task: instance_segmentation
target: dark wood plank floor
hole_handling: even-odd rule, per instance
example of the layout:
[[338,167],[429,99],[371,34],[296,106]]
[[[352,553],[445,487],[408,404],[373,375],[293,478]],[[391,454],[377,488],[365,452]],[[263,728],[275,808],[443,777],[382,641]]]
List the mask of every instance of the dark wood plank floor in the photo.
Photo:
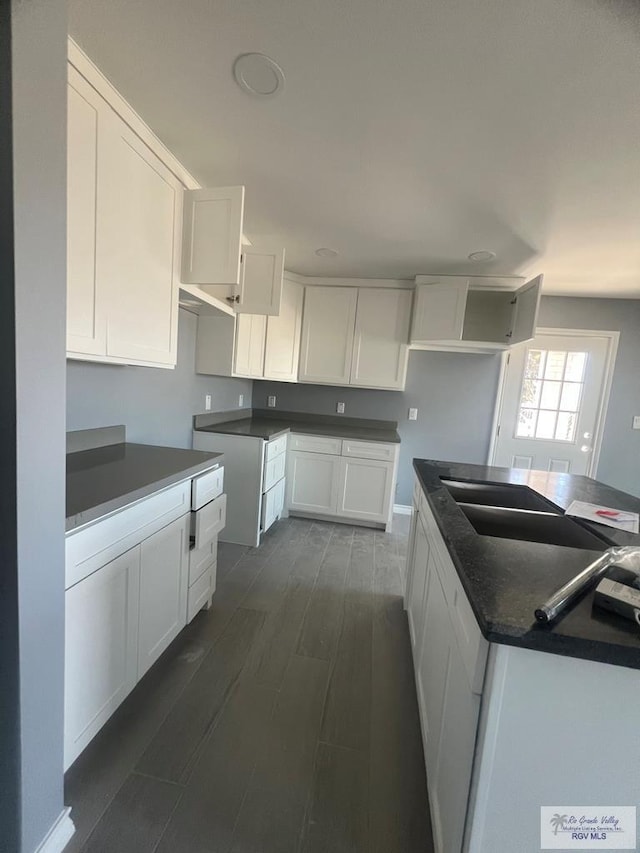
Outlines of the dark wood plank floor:
[[396,516],[393,533],[299,519],[279,521],[256,549],[220,543],[217,588],[211,611],[200,613],[155,665],[66,775],[66,803],[71,806],[77,832],[67,849],[72,853],[432,853],[433,848],[407,622],[400,597],[409,519]]

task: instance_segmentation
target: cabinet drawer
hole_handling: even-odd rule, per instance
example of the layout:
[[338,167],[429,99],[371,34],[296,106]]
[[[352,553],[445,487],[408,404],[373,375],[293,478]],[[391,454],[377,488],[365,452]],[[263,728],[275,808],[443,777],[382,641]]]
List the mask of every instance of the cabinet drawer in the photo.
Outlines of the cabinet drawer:
[[189,555],[189,579],[188,584],[190,588],[194,583],[217,558],[218,538],[216,534],[214,537],[199,548],[191,548]]
[[284,506],[285,488],[285,480],[281,479],[263,496],[261,526],[262,532],[266,532],[281,514]]
[[342,440],[342,455],[345,456],[386,461],[394,461],[395,457],[395,445],[375,442],[366,442],[358,440]]
[[281,436],[268,442],[265,451],[265,461],[268,462],[286,451],[287,447],[287,433]]
[[222,494],[224,482],[224,467],[218,467],[217,469],[206,473],[193,479],[192,484],[192,510],[198,510],[202,507]]
[[66,539],[66,568],[65,585],[67,589],[189,511],[191,492],[191,482],[178,484],[129,506],[111,516],[77,532],[70,533]]
[[209,503],[193,514],[192,519],[192,534],[195,538],[195,548],[200,549],[225,527],[226,519],[226,504],[227,498],[226,494],[222,494],[213,501]]
[[290,441],[290,449],[294,450],[335,455],[341,455],[342,451],[342,439],[324,436],[317,436],[296,434],[292,434]]
[[281,453],[280,455],[273,458],[269,461],[265,462],[264,478],[263,482],[262,491],[266,492],[285,476],[286,466],[286,453]]
[[208,601],[213,592],[213,578],[215,578],[216,566],[214,564],[191,586],[188,593],[187,616],[187,623],[191,622],[196,615]]

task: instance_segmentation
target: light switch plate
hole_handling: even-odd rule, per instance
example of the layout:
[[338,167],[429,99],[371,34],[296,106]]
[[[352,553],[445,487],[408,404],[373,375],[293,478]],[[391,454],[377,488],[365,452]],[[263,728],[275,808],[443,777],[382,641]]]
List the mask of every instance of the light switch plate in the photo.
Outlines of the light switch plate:
[[636,430],[640,430],[640,415],[637,415],[633,417],[633,429]]
[[208,393],[205,397],[205,409],[206,411],[210,411],[212,407],[212,396]]
[[416,408],[409,408],[408,413],[408,419],[412,421],[417,421],[418,415],[418,409]]
[[345,410],[345,403],[343,402],[337,402],[337,405],[336,410],[338,414],[344,414]]
[[275,407],[276,405],[276,396],[274,395],[269,395],[268,398],[267,403],[268,407]]
[[243,407],[244,403],[244,395],[242,394],[240,394],[238,400],[238,405],[239,407]]

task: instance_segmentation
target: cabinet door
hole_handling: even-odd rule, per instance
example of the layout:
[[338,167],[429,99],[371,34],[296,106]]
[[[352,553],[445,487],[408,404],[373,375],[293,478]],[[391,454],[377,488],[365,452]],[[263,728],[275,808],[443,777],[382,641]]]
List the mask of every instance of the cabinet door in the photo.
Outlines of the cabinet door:
[[328,286],[305,287],[299,381],[324,384],[347,385],[350,381],[357,296],[357,289]]
[[539,275],[524,285],[516,291],[511,332],[508,342],[512,345],[533,339],[535,336],[543,276]]
[[358,290],[353,357],[350,381],[352,385],[393,389],[404,389],[408,356],[408,339],[413,293],[408,290],[377,288],[362,288]]
[[107,355],[151,364],[175,366],[177,352],[179,224],[181,215],[182,185],[129,127],[114,114],[111,118],[108,135],[101,139],[101,151],[108,162],[108,179],[97,187],[103,200],[99,205],[97,265],[101,288],[106,289],[108,304]]
[[422,521],[419,517],[416,523],[412,578],[408,596],[408,618],[412,643],[414,662],[414,667],[418,667],[420,660],[422,633],[424,623],[425,591],[429,559],[429,545]]
[[341,458],[333,455],[309,452],[293,451],[290,455],[287,479],[288,503],[290,509],[325,514],[336,514],[338,482]]
[[182,282],[190,284],[217,284],[238,285],[240,281],[240,262],[242,239],[244,196],[244,186],[188,190],[184,192],[183,236],[182,253]]
[[393,481],[394,463],[345,457],[340,458],[340,474],[337,509],[338,514],[352,518],[375,522],[387,522],[389,518]]
[[445,281],[417,285],[410,343],[415,344],[437,340],[457,341],[462,339],[466,303],[469,283],[467,279],[454,277]]
[[243,248],[239,293],[239,299],[235,307],[236,313],[246,313],[266,315],[278,315],[280,311],[283,284],[284,262],[285,249],[281,248],[275,248],[252,246]]
[[135,685],[137,677],[140,547],[136,546],[68,589],[65,594],[65,712],[64,764],[65,770],[73,762]]
[[177,635],[186,622],[188,577],[189,537],[190,516],[186,514],[141,543],[138,669],[138,679],[143,675]]
[[404,583],[404,607],[406,611],[409,607],[410,593],[415,557],[415,549],[418,519],[418,511],[416,505],[412,503],[412,509],[410,527],[407,548]]
[[267,317],[267,325],[264,370],[264,378],[277,381],[296,382],[298,377],[298,368],[302,319],[303,287],[285,277],[283,281],[282,297],[279,315]]
[[266,316],[254,314],[244,314],[236,316],[235,351],[235,375],[262,379],[264,362],[264,351],[266,332]]

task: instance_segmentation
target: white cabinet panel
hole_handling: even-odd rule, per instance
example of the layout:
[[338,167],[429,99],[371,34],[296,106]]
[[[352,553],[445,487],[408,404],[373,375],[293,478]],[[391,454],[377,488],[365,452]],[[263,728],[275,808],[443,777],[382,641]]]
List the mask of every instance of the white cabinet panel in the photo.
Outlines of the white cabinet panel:
[[286,451],[288,435],[286,433],[267,442],[265,450],[265,462],[269,462]]
[[279,315],[283,284],[284,262],[285,250],[281,248],[260,247],[253,245],[243,248],[241,274],[238,301],[235,307],[237,314],[244,313],[266,315]]
[[140,597],[138,663],[138,679],[143,675],[177,635],[185,624],[187,600],[189,543],[189,516],[177,520],[143,542],[141,546],[140,575]]
[[66,770],[120,704],[136,683],[138,664],[137,653],[140,567],[140,547],[136,546],[67,590],[65,596],[65,729],[64,764]]
[[285,486],[286,482],[284,478],[280,480],[264,495],[262,507],[262,532],[267,531],[271,526],[281,515],[284,507],[285,497]]
[[224,485],[224,467],[219,467],[214,470],[203,474],[193,479],[192,484],[192,500],[191,509],[198,510],[207,503],[222,494]]
[[429,543],[422,523],[420,519],[416,522],[413,560],[411,578],[408,593],[408,618],[414,657],[414,665],[418,660],[421,647],[422,632],[424,621],[424,604],[429,558]]
[[244,186],[209,188],[184,191],[184,200],[182,262],[182,281],[189,284],[219,284],[238,285],[240,281],[240,262],[243,220]]
[[304,291],[302,286],[284,277],[283,282],[282,297],[279,316],[268,316],[264,365],[264,378],[279,381],[296,382],[298,377],[298,369],[302,320],[302,308]]
[[510,339],[512,345],[533,339],[535,336],[543,276],[539,275],[524,285],[516,291],[512,325]]
[[469,283],[467,279],[451,277],[443,281],[417,285],[411,333],[411,344],[427,341],[456,341],[461,339],[463,328]]
[[323,514],[336,514],[341,458],[327,454],[292,451],[290,457],[287,480],[288,494],[288,505],[290,509]]
[[353,357],[350,380],[351,385],[396,389],[404,389],[408,358],[408,339],[413,293],[409,290],[378,288],[359,288],[358,293]]
[[337,511],[339,515],[374,522],[386,522],[389,516],[394,464],[388,462],[342,457],[341,462]]
[[254,314],[239,314],[236,318],[235,349],[234,370],[235,375],[256,378],[263,378],[264,350],[266,331],[266,316]]
[[342,439],[325,436],[318,436],[299,434],[292,434],[289,443],[289,449],[294,450],[340,455],[342,448]]
[[285,476],[286,466],[286,454],[282,453],[265,463],[265,469],[263,487],[263,491],[268,491],[271,487]]
[[210,565],[217,560],[218,537],[215,536],[199,548],[192,548],[189,553],[189,587],[191,587]]
[[342,440],[342,456],[355,457],[365,459],[376,459],[386,461],[394,461],[396,454],[396,445],[382,442],[369,442],[357,440]]
[[209,601],[213,593],[213,578],[215,578],[216,565],[212,564],[189,589],[188,596],[186,619],[187,623],[191,622],[197,614]]
[[193,517],[192,527],[195,540],[195,547],[200,548],[210,541],[224,528],[226,521],[227,494],[223,494],[206,505],[196,512],[192,513]]
[[110,179],[100,186],[101,234],[98,244],[97,268],[107,295],[108,307],[107,356],[157,364],[175,365],[177,349],[179,224],[181,215],[182,185],[131,129],[114,114],[101,141],[101,154],[108,158]]
[[328,286],[305,287],[305,295],[299,375],[300,381],[326,384],[347,385],[350,381],[357,296],[357,289]]
[[70,66],[69,71],[67,134],[67,351],[72,352],[101,355],[106,354],[106,317],[102,293],[99,288],[96,273],[97,190],[98,165],[99,110],[108,109],[95,90]]

